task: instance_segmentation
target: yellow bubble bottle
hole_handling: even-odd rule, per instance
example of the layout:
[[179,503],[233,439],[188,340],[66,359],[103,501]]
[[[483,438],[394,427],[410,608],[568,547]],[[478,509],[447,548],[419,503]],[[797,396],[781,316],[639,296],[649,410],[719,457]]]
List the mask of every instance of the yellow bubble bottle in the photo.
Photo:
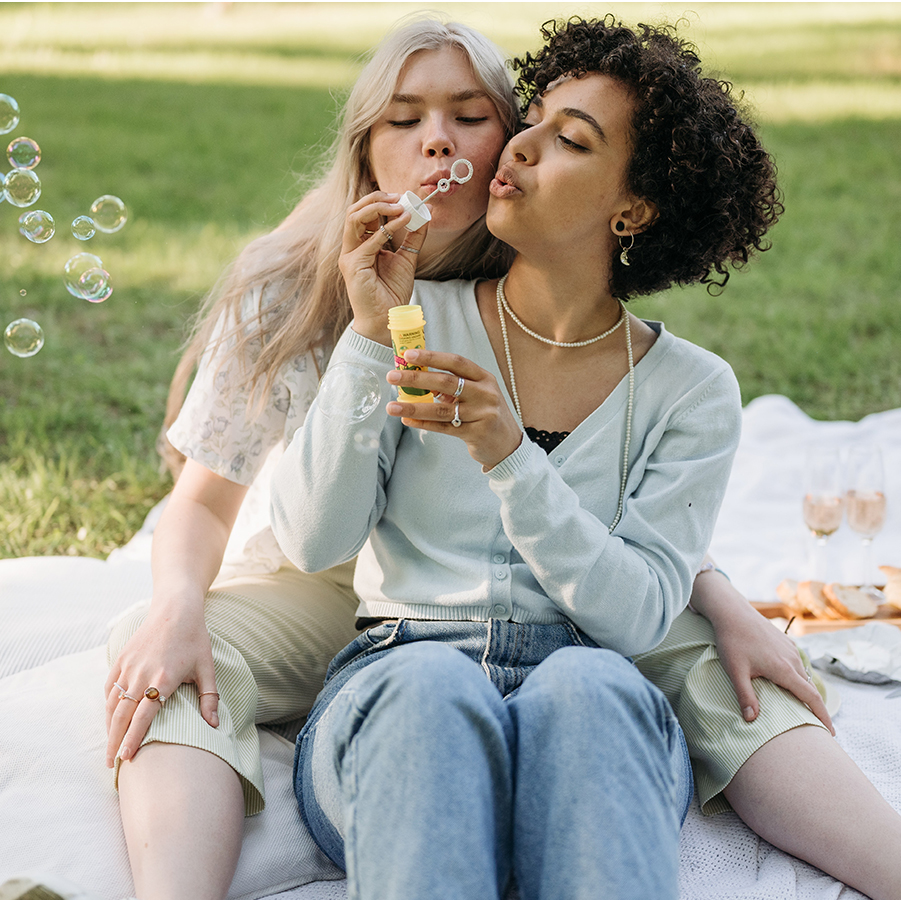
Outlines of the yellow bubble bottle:
[[[425,349],[424,322],[421,306],[412,304],[393,307],[388,312],[388,326],[391,333],[396,369],[424,371],[428,368],[408,364],[403,357],[405,351],[411,349]],[[415,388],[403,388],[398,386],[398,400],[406,402],[432,402],[433,396],[431,392]]]

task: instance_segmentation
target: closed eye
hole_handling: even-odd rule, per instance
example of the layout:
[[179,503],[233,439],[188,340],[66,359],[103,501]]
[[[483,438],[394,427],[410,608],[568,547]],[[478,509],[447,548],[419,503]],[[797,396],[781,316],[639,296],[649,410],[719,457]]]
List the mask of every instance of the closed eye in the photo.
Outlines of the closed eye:
[[569,149],[581,152],[588,152],[588,148],[578,144],[562,135],[559,135],[559,140]]
[[465,124],[477,124],[488,120],[487,115],[482,117],[458,117],[458,121],[459,121]]
[[417,119],[410,119],[406,120],[389,120],[389,125],[402,128],[410,127],[418,123],[420,121]]

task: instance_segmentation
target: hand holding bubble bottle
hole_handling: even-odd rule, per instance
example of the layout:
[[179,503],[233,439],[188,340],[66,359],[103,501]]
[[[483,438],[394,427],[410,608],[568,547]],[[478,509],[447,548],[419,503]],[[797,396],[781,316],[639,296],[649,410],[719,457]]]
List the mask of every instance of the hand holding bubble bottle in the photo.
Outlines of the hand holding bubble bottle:
[[[474,170],[470,161],[465,159],[457,159],[451,167],[450,177],[440,179],[435,190],[422,200],[412,191],[407,191],[400,199],[400,205],[407,211],[411,213],[411,220],[407,227],[408,232],[415,232],[431,219],[431,212],[425,204],[439,193],[446,193],[450,188],[452,183],[464,184],[472,178]],[[466,169],[466,174],[459,174],[458,169],[462,167]]]

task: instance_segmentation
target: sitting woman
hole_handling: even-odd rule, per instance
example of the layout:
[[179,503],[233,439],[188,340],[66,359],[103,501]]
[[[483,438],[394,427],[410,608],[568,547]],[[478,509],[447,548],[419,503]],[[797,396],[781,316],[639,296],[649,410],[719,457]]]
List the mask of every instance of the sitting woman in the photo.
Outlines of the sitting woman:
[[[347,872],[351,897],[501,897],[514,879],[523,897],[677,897],[678,833],[692,788],[680,731],[664,697],[625,657],[657,646],[686,604],[709,541],[738,440],[741,402],[732,372],[721,359],[627,313],[624,298],[710,277],[758,247],[778,208],[769,159],[718,83],[703,78],[666,29],[640,34],[607,22],[569,21],[536,57],[521,62],[521,87],[530,101],[524,129],[509,141],[490,189],[487,227],[518,253],[501,279],[412,284],[422,232],[409,233],[399,194],[374,192],[349,208],[340,263],[355,319],[332,353],[331,366],[347,363],[377,372],[401,393],[363,422],[314,404],[272,476],[273,528],[284,551],[302,570],[314,572],[359,556],[355,579],[365,631],[333,660],[323,689],[297,742],[296,789],[303,818],[324,852]],[[428,349],[405,350],[396,370],[387,310],[411,299],[424,312]],[[398,172],[409,166],[403,133],[384,136]],[[672,197],[672,171],[687,170],[703,189]],[[379,450],[360,457],[357,438],[375,427]],[[410,402],[417,392],[438,402]]]
[[[255,723],[291,720],[308,714],[330,658],[356,634],[352,562],[310,577],[285,560],[265,528],[220,570],[227,540],[239,511],[247,516],[248,484],[266,491],[268,467],[260,471],[270,448],[278,450],[302,423],[334,341],[351,316],[337,264],[346,207],[373,190],[432,192],[434,178],[462,156],[478,168],[472,182],[436,202],[416,273],[425,278],[495,277],[506,272],[511,255],[484,227],[489,181],[518,115],[503,55],[473,29],[425,17],[398,28],[377,49],[349,97],[324,177],[279,228],[250,245],[209,305],[173,385],[171,414],[180,412],[184,379],[199,360],[198,373],[169,437],[189,457],[153,539],[154,603],[118,624],[110,640],[108,759],[116,764],[124,825],[140,897],[224,898],[239,854],[243,817],[263,809],[263,786]],[[751,676],[771,677],[829,720],[818,695],[807,681],[794,645],[752,610],[717,571],[705,569],[696,579],[692,603],[715,621],[719,650],[742,698],[738,706],[712,643],[714,633],[704,617],[683,612],[663,644],[638,660],[683,718],[706,810],[719,808],[722,787],[739,810],[765,794],[776,776],[807,755],[807,734],[826,730],[795,727],[816,720],[804,705],[759,677],[753,682],[761,696],[760,713],[737,744],[733,736],[745,726],[739,709],[758,710]],[[767,821],[784,824],[785,837],[766,832],[770,839],[844,879],[841,855],[819,856],[823,836],[782,814]],[[819,817],[836,832],[835,842],[851,848],[865,837],[874,848],[894,834],[878,815],[881,798],[871,789],[863,820],[874,827],[841,829],[841,819]],[[755,751],[783,733],[805,738],[804,751],[754,769]],[[416,146],[406,166],[392,166],[398,155],[389,137],[399,132]],[[833,741],[837,770],[858,771]],[[865,873],[870,879],[895,856],[883,852]],[[144,694],[151,686],[168,698],[166,706]],[[730,752],[721,752],[719,738],[725,721]],[[437,89],[452,71],[455,91]]]

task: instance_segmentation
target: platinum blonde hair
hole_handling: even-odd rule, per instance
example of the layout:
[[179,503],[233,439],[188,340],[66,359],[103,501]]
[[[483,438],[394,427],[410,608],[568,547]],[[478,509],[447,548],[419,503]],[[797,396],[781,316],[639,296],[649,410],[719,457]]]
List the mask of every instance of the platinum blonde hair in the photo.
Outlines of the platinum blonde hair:
[[[245,373],[260,409],[264,405],[276,374],[289,360],[317,345],[334,342],[351,320],[351,312],[338,262],[347,207],[373,190],[369,162],[369,131],[391,101],[402,70],[408,59],[417,52],[456,46],[468,56],[475,77],[493,100],[509,138],[514,131],[519,111],[504,53],[477,31],[460,23],[444,21],[430,14],[406,17],[375,48],[346,100],[332,145],[322,159],[318,178],[278,228],[248,244],[210,294],[195,317],[191,335],[171,383],[163,432],[175,418],[182,405],[189,380],[204,350],[211,344],[226,343],[226,358],[243,359],[251,341],[262,346],[252,370]],[[433,258],[416,273],[418,278],[435,279],[495,277],[507,271],[513,252],[489,233],[482,215],[452,247]],[[242,302],[251,290],[265,291],[267,302],[252,322],[241,316]],[[160,450],[167,464],[177,475],[184,458],[163,439]]]

